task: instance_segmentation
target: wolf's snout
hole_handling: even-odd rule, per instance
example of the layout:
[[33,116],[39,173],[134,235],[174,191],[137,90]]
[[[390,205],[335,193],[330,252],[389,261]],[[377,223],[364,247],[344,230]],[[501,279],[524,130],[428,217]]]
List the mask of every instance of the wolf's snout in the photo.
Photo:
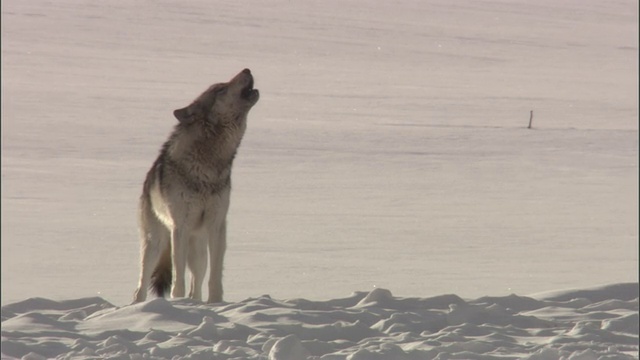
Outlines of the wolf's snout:
[[239,73],[234,80],[238,79],[243,86],[240,93],[240,97],[248,101],[253,105],[258,101],[259,97],[259,91],[256,89],[254,89],[254,79],[251,73],[250,69],[246,68]]

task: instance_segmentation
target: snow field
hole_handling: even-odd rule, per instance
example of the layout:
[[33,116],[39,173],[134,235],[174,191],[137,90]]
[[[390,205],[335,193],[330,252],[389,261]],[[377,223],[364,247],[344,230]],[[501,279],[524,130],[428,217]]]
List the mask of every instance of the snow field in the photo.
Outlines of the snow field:
[[101,298],[88,298],[62,301],[34,298],[2,307],[2,356],[34,360],[47,358],[68,359],[114,358],[121,359],[243,359],[297,360],[312,359],[531,359],[638,359],[638,283],[628,283],[530,296],[487,296],[472,300],[465,300],[456,295],[444,295],[427,298],[403,298],[393,296],[389,290],[378,288],[368,292],[357,292],[348,297],[322,301],[300,299],[278,300],[266,295],[237,302],[209,305],[184,299],[172,300],[157,298],[138,304],[116,307]]

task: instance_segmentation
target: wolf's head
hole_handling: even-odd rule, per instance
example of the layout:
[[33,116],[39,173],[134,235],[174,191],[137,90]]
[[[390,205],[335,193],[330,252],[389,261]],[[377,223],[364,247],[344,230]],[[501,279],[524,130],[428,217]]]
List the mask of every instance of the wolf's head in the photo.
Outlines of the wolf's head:
[[195,122],[200,121],[206,122],[210,125],[225,124],[231,123],[237,125],[244,122],[249,111],[259,100],[259,91],[253,88],[254,80],[250,70],[244,69],[232,79],[229,82],[212,85],[187,107],[175,110],[173,115],[184,125],[188,125]]

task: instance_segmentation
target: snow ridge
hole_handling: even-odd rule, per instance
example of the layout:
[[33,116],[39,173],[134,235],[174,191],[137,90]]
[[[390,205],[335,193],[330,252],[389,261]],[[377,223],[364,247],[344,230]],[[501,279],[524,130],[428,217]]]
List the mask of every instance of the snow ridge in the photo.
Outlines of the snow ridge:
[[638,357],[638,283],[625,283],[585,289],[526,296],[483,297],[473,300],[464,300],[454,294],[427,298],[402,298],[393,296],[389,290],[377,288],[369,292],[356,292],[347,298],[319,301],[302,299],[276,300],[267,295],[238,302],[210,305],[184,299],[153,299],[141,304],[117,307],[100,298],[92,298],[58,301],[36,298],[2,306],[2,356],[34,360],[47,358],[70,359],[111,358],[140,359],[250,359],[288,360],[299,359],[550,359],[633,359]]

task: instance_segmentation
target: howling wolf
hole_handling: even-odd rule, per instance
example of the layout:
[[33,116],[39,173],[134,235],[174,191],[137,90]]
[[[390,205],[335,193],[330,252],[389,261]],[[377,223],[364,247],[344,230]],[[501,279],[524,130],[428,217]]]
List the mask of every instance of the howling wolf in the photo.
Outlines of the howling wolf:
[[[138,287],[134,294],[134,302],[145,301],[149,287],[157,296],[164,296],[171,286],[171,298],[185,297],[185,274],[187,265],[192,275],[189,297],[200,300],[202,296],[202,286],[207,266],[207,244],[209,252],[210,266],[208,303],[221,302],[223,293],[222,280],[223,261],[226,247],[226,217],[230,200],[230,183],[232,163],[245,131],[248,112],[259,100],[259,91],[253,88],[254,82],[250,69],[244,69],[228,82],[212,85],[188,106],[172,112],[179,122],[162,147],[159,155],[147,174],[139,204],[139,217],[141,241],[141,270]],[[172,285],[172,271],[176,274]]]

